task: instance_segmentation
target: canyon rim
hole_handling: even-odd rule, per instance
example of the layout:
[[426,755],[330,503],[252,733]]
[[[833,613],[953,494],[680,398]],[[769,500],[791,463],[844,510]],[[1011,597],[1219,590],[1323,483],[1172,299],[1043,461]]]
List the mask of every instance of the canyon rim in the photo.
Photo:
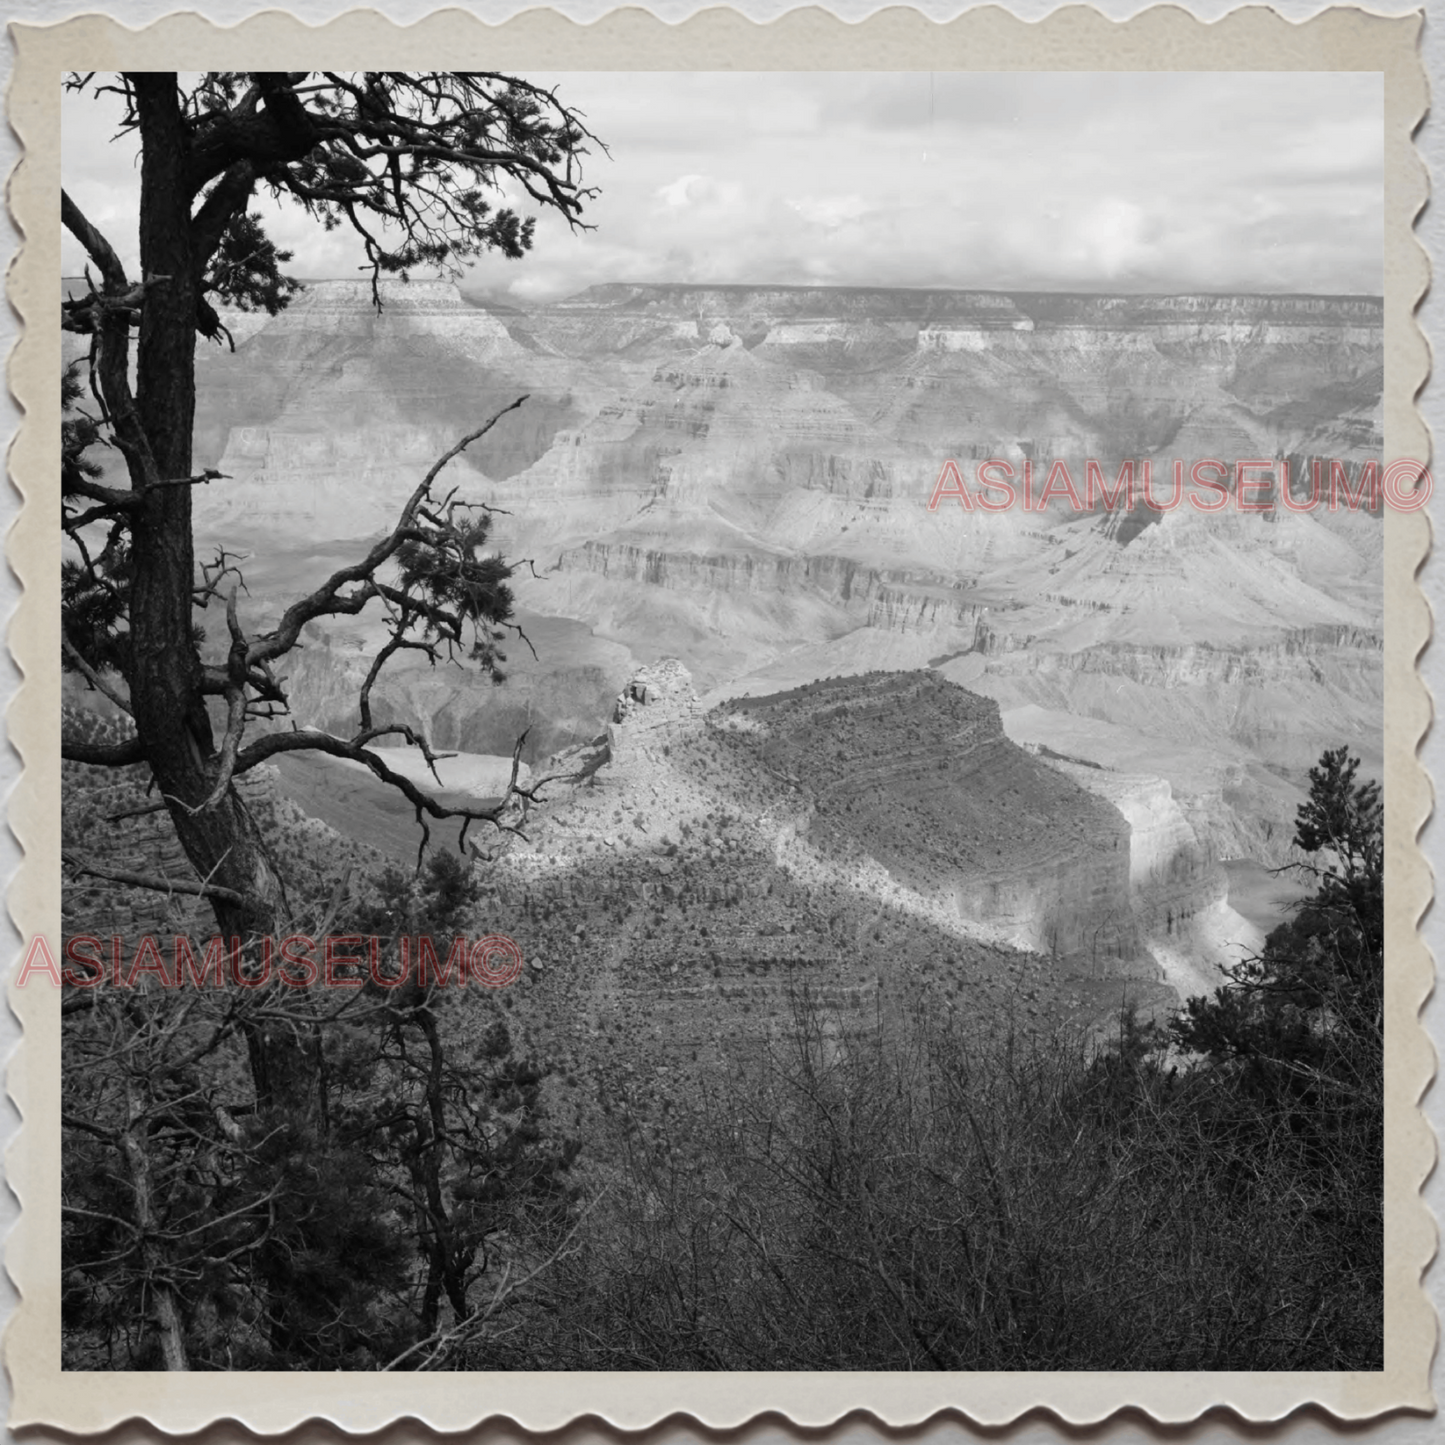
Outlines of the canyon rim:
[[[494,537],[504,556],[530,559],[514,586],[535,651],[515,642],[503,687],[404,658],[381,682],[378,702],[441,749],[498,769],[524,730],[529,766],[604,733],[627,686],[665,658],[683,664],[704,715],[723,702],[871,672],[919,670],[993,704],[993,731],[1010,762],[1069,780],[1030,830],[1037,847],[1051,852],[1090,792],[1128,821],[1126,849],[1091,841],[1042,881],[1008,849],[939,888],[1027,897],[1008,917],[1012,942],[1074,959],[1089,913],[1144,920],[1137,957],[1179,993],[1196,992],[1283,917],[1255,904],[1249,882],[1292,861],[1293,822],[1310,764],[1346,740],[1377,770],[1382,717],[1380,515],[1376,510],[1200,514],[1187,507],[968,513],[927,507],[940,457],[1043,457],[1129,459],[1254,454],[1361,464],[1380,453],[1380,306],[1369,297],[1146,297],[811,287],[605,285],[524,313],[466,299],[450,281],[391,283],[378,313],[366,283],[320,281],[276,318],[236,318],[238,349],[203,356],[197,426],[226,481],[197,497],[197,535],[246,550],[253,606],[379,534],[407,481],[472,416],[526,393],[529,401],[459,462],[463,489],[500,509]],[[373,622],[328,620],[293,664],[290,687],[297,721],[343,735],[380,639]],[[969,743],[940,731],[916,758],[880,719],[878,745],[963,809],[975,792]],[[293,782],[284,759],[277,783],[331,824],[315,765]],[[415,851],[416,833],[378,815],[368,840],[404,855]],[[1059,945],[1046,944],[1059,913],[1083,906]],[[983,922],[978,902],[957,905],[961,921]],[[1245,911],[1228,906],[1230,875]]]
[[[530,250],[497,218],[482,254],[443,274],[385,233],[434,157],[412,136],[408,177],[358,141],[380,105],[441,106],[447,87],[379,72],[357,81],[221,74],[178,81],[192,156],[232,122],[290,116],[319,91],[358,127],[319,182],[310,152],[254,177],[256,208],[198,318],[189,476],[148,483],[190,495],[196,671],[214,682],[188,724],[217,783],[211,798],[153,797],[148,762],[126,754],[147,648],[122,622],[145,573],[123,536],[137,449],[97,340],[128,306],[147,348],[152,275],[128,293],[79,264],[105,254],[75,217],[125,214],[104,90],[67,97],[66,319],[68,484],[106,515],[68,514],[64,941],[206,935],[253,904],[250,880],[197,865],[194,819],[222,801],[256,849],[255,894],[311,944],[335,937],[502,937],[521,962],[500,987],[445,992],[374,973],[288,1002],[243,963],[214,995],[166,976],[65,978],[65,1369],[868,1369],[1067,1369],[1374,1370],[1383,1357],[1373,1074],[1262,1089],[1246,1049],[1222,1063],[1177,1024],[1189,999],[1287,994],[1291,1048],[1332,1048],[1348,1008],[1267,968],[1340,950],[1327,879],[1355,866],[1345,843],[1323,862],[1300,822],[1333,785],[1360,833],[1376,828],[1383,763],[1384,504],[1362,487],[1385,457],[1378,79],[1304,76],[1261,98],[1238,76],[579,75],[483,80],[487,119],[526,136],[494,199],[525,210],[534,161],[568,175]],[[1177,504],[1079,499],[1053,480],[1179,468]],[[384,237],[313,225],[330,187],[362,187]],[[1256,199],[1285,156],[1299,213],[1284,243]],[[1345,506],[1296,506],[1314,468],[1353,487]],[[1121,1324],[1110,1304],[1143,1257],[1145,1310]],[[988,467],[1031,488],[1014,506],[983,500]],[[573,119],[540,139],[525,129],[560,94]],[[1158,137],[1122,148],[1146,106]],[[118,226],[116,268],[142,275]]]

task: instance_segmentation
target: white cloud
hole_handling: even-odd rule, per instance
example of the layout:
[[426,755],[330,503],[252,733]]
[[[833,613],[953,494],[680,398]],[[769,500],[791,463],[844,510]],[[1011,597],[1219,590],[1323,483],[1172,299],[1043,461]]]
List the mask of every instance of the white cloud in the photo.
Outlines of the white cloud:
[[[1369,74],[801,74],[574,73],[533,77],[557,86],[611,150],[588,157],[586,179],[601,190],[583,217],[597,229],[575,233],[550,213],[540,216],[535,249],[518,263],[489,256],[476,269],[477,284],[526,300],[547,299],[607,280],[737,281],[1013,288],[1208,289],[1378,292],[1382,283],[1382,86]],[[115,126],[87,99],[66,105],[64,138],[67,185],[134,267],[134,143],[109,144]],[[277,241],[296,250],[295,271],[309,276],[355,274],[361,247],[345,232],[325,233],[291,207],[270,222]]]
[[1092,261],[1107,277],[1114,277],[1140,267],[1154,257],[1154,248],[1144,240],[1146,219],[1144,209],[1136,203],[1116,196],[1099,201],[1080,221],[1076,233],[1087,261]]
[[869,210],[868,202],[859,194],[850,195],[796,198],[788,202],[805,220],[833,230],[848,222],[857,220]]

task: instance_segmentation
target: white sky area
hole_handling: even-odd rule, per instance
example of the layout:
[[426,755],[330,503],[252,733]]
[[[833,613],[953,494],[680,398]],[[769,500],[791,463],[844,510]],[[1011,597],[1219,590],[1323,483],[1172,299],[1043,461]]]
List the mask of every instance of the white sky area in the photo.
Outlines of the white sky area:
[[[526,79],[554,86],[612,152],[588,156],[584,178],[602,192],[583,217],[597,229],[576,235],[550,213],[540,215],[534,249],[521,262],[487,257],[469,279],[472,287],[523,304],[551,300],[603,281],[653,281],[1121,291],[1257,291],[1379,294],[1382,289],[1383,95],[1378,73],[700,73],[528,73]],[[64,180],[68,191],[135,273],[138,170],[134,138],[116,138],[114,99],[66,96],[63,113]],[[326,233],[297,208],[257,202],[278,245],[297,252],[288,270],[305,278],[355,276],[362,252],[347,232]],[[67,235],[62,258],[65,274],[79,274],[84,257]]]

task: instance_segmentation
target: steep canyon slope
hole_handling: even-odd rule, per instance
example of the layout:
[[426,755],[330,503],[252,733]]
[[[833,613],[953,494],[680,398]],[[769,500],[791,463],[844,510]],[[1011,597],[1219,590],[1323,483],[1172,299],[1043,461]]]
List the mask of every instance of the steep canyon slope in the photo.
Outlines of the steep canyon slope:
[[1172,1005],[1185,979],[1145,944],[1129,824],[1114,807],[1004,737],[995,705],[926,673],[870,673],[703,711],[681,663],[666,660],[640,670],[620,696],[604,739],[576,754],[591,761],[585,781],[552,789],[526,833],[482,873],[489,889],[487,914],[515,936],[528,960],[528,999],[548,1005],[538,1017],[549,1053],[604,1073],[614,1098],[639,1090],[667,1094],[738,1055],[788,1038],[801,993],[819,1008],[835,1042],[924,1008],[948,1011],[973,1034],[1110,1028],[1124,998],[1149,1013]]
[[[529,762],[596,733],[615,694],[640,665],[674,655],[688,666],[707,705],[878,669],[927,669],[997,703],[1004,732],[1053,766],[1134,779],[1099,797],[1156,838],[1181,824],[1195,841],[1168,854],[1185,873],[1225,856],[1285,862],[1303,771],[1325,747],[1347,742],[1375,764],[1381,725],[1382,521],[1371,513],[1171,509],[1002,511],[927,505],[944,462],[1004,458],[1017,470],[1063,460],[1080,483],[1089,458],[1111,479],[1130,460],[1167,480],[1174,459],[1288,459],[1298,479],[1314,457],[1357,463],[1381,454],[1381,303],[1373,297],[1138,296],[613,284],[529,312],[465,296],[447,282],[386,283],[380,314],[362,281],[313,282],[280,317],[228,317],[238,345],[202,355],[196,458],[230,477],[196,495],[200,535],[251,550],[252,617],[383,529],[422,470],[466,431],[524,393],[529,400],[452,466],[448,480],[498,508],[495,540],[508,557],[530,560],[516,580],[522,620],[537,649],[510,647],[508,684],[495,690],[456,671],[399,666],[379,701],[384,714],[418,723],[439,746],[496,754],[530,724]],[[301,721],[339,729],[375,638],[365,623],[334,623],[295,660],[291,684]],[[1176,913],[1161,882],[1155,908],[1171,941]]]

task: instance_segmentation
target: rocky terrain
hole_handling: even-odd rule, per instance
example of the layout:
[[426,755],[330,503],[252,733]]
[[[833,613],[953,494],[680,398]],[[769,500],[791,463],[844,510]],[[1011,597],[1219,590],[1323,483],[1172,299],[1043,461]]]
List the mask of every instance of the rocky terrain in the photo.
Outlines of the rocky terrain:
[[[1082,464],[1150,463],[1162,479],[1175,458],[1288,458],[1297,478],[1314,456],[1357,462],[1381,452],[1381,305],[1375,297],[1122,296],[611,284],[528,313],[466,297],[446,282],[387,283],[379,314],[364,282],[313,282],[280,317],[228,316],[237,349],[207,348],[201,358],[196,459],[229,477],[196,493],[200,537],[246,550],[251,624],[384,528],[419,474],[463,433],[524,393],[529,398],[448,470],[448,482],[497,507],[495,539],[506,556],[531,563],[516,576],[520,618],[536,652],[517,640],[499,689],[457,670],[397,665],[376,696],[380,716],[417,724],[437,747],[500,755],[528,728],[528,763],[597,735],[619,690],[647,663],[679,657],[717,717],[748,718],[746,699],[879,670],[933,669],[912,703],[956,682],[976,698],[937,725],[983,738],[949,764],[981,791],[942,831],[966,866],[953,881],[953,909],[1020,945],[1072,959],[1102,951],[1116,967],[1148,957],[1179,975],[1213,965],[1226,941],[1218,858],[1285,863],[1305,768],[1342,741],[1377,766],[1381,718],[1381,519],[1371,514],[1171,510],[995,512],[926,506],[945,459]],[[361,618],[312,632],[287,667],[301,723],[347,731],[357,682],[375,646],[374,625]],[[811,826],[842,847],[851,801],[927,792],[910,707],[898,706],[891,761],[823,802]],[[1118,877],[1080,873],[1074,855],[1098,851],[1049,824],[1066,781],[1121,838]],[[968,851],[1003,818],[1039,823],[1053,852],[1028,875],[989,876],[988,858]],[[995,791],[990,757],[1012,741],[1035,759],[1019,799]],[[1132,893],[1130,924],[1099,922],[1120,877]],[[322,776],[288,783],[313,809],[336,808]],[[846,746],[812,713],[797,737]],[[907,833],[879,867],[902,866]]]
[[[238,318],[236,353],[211,348],[203,358],[198,453],[233,478],[197,497],[201,533],[251,543],[276,587],[383,527],[416,474],[467,428],[525,392],[530,399],[454,465],[449,479],[499,507],[496,537],[505,554],[535,563],[517,582],[527,619],[559,619],[536,663],[517,645],[514,687],[480,695],[459,678],[424,685],[398,673],[391,705],[469,751],[506,751],[520,717],[546,722],[536,755],[586,735],[637,662],[680,656],[708,697],[777,690],[831,675],[944,660],[943,674],[997,699],[1007,717],[1025,707],[1132,729],[1166,745],[1203,743],[1240,768],[1263,766],[1295,780],[1324,747],[1347,739],[1371,752],[1380,728],[1380,519],[1329,511],[1076,513],[1067,501],[1039,514],[925,506],[945,459],[1066,460],[1082,485],[1084,460],[1150,462],[1162,483],[1174,458],[1290,457],[1296,479],[1313,456],[1356,462],[1380,452],[1381,311],[1376,298],[1261,296],[1125,297],[842,289],[607,285],[530,313],[469,301],[446,282],[392,283],[377,314],[362,283],[321,282],[275,319]],[[336,632],[296,678],[303,712],[331,722],[369,637]],[[1258,848],[1264,828],[1225,816],[1214,841]],[[1270,830],[1286,824],[1293,804],[1267,819]]]
[[[704,711],[680,662],[641,668],[614,702],[605,732],[544,764],[560,774],[505,848],[475,834],[473,875],[483,889],[471,933],[507,933],[521,945],[526,968],[508,990],[447,989],[441,1016],[460,1034],[500,1005],[518,1047],[545,1067],[547,1107],[563,1128],[619,1146],[632,1130],[663,1128],[672,1109],[693,1106],[771,1050],[797,1048],[799,1019],[807,1017],[815,1044],[833,1055],[880,1031],[902,1037],[920,1012],[950,1017],[962,1039],[1054,1048],[1114,1033],[1121,1005],[1155,1016],[1177,1004],[1181,975],[1153,945],[1159,911],[1217,907],[1219,871],[1202,866],[1187,828],[1149,800],[1128,819],[1105,798],[1138,784],[1019,748],[1002,735],[996,705],[925,673],[875,673]],[[415,844],[373,795],[350,787],[346,765],[321,758],[308,793],[291,767],[258,769],[242,783],[249,807],[261,818],[298,904],[364,898],[381,853],[411,863]],[[165,815],[149,805],[144,769],[101,770],[66,764],[66,839],[89,866],[194,882]],[[165,960],[172,932],[192,935],[198,957],[215,924],[195,899],[77,875],[65,888],[66,934],[94,934],[130,968],[142,934],[159,935]],[[479,794],[496,782],[486,771],[451,766],[442,779],[458,793]],[[1074,781],[1077,771],[1101,773],[1102,790]],[[898,712],[910,722],[898,745]]]
[[755,741],[762,765],[797,791],[806,808],[800,830],[827,854],[873,858],[899,883],[926,897],[940,899],[963,921],[991,925],[1017,944],[1093,974],[1138,972],[1156,978],[1126,901],[1129,888],[1130,831],[1119,811],[1011,743],[1002,732],[997,706],[925,672],[876,674],[822,682],[762,700],[737,700],[718,709],[719,730]]
[[[1257,932],[1226,905],[1224,874],[1201,846],[1162,781],[1076,763],[1008,741],[995,704],[926,673],[872,673],[703,710],[682,664],[670,660],[639,671],[618,698],[605,733],[542,764],[533,776],[561,775],[527,816],[523,838],[476,843],[486,925],[516,937],[528,961],[526,996],[547,1006],[531,1020],[559,1060],[616,1058],[621,1037],[641,1043],[651,1068],[673,1070],[786,1035],[800,992],[828,1011],[843,1032],[919,1004],[970,1010],[982,1030],[1108,1027],[1123,997],[1157,1010],[1219,981],[1218,966],[1259,941]],[[325,784],[301,794],[288,767],[277,778],[281,793],[399,857],[414,857],[415,835],[378,811],[370,816]],[[316,759],[324,776],[341,765]]]
[[1110,801],[1003,736],[994,704],[924,673],[876,673],[702,711],[683,665],[670,660],[638,672],[619,698],[605,735],[553,762],[587,776],[553,786],[518,841],[482,869],[488,918],[517,939],[528,961],[519,1005],[547,1056],[614,1089],[659,1103],[744,1054],[788,1038],[801,997],[818,1006],[836,1042],[925,1006],[955,1012],[979,1035],[1110,1029],[1124,999],[1149,1012],[1167,1009],[1196,977],[1148,945],[1154,934],[1182,939],[1192,916],[1212,909],[1246,941],[1251,929],[1223,906],[1223,881],[1176,812],[1144,803],[1135,827]]

